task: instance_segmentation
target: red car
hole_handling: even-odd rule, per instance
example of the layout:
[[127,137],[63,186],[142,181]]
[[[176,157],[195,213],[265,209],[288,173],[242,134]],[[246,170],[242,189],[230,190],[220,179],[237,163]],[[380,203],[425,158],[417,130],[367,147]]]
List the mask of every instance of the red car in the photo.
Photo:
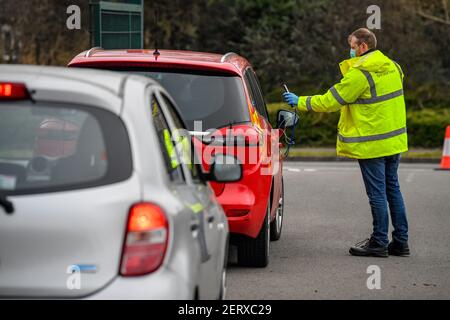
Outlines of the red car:
[[34,157],[41,156],[52,158],[66,157],[72,155],[76,150],[76,143],[79,131],[79,127],[75,124],[60,119],[53,118],[47,119],[41,122],[37,131],[35,144]]
[[153,78],[162,84],[174,99],[182,117],[194,137],[194,144],[201,154],[203,166],[207,171],[209,161],[217,151],[236,155],[244,165],[243,180],[233,183],[211,183],[217,198],[227,215],[231,234],[231,240],[238,248],[238,263],[243,266],[265,267],[269,260],[269,242],[280,239],[283,219],[283,199],[284,195],[282,171],[282,156],[279,149],[280,130],[273,129],[269,121],[265,103],[256,75],[248,61],[235,53],[228,53],[224,55],[198,52],[163,50],[104,50],[100,48],[94,48],[77,56],[69,63],[69,67],[88,67],[136,73]]

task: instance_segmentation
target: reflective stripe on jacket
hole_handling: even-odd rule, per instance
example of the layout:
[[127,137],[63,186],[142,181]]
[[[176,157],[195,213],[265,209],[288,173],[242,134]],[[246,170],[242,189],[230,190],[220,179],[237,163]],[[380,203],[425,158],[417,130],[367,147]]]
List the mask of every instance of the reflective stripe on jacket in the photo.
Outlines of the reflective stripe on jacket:
[[406,113],[403,92],[403,80],[404,76],[401,67],[378,50],[362,56],[346,60],[340,63],[340,67],[343,77],[341,81],[329,89],[324,95],[304,96],[299,98],[298,108],[302,111],[327,112],[341,111],[338,127],[337,148],[337,155],[360,159],[376,158],[400,153],[408,150],[406,123]]

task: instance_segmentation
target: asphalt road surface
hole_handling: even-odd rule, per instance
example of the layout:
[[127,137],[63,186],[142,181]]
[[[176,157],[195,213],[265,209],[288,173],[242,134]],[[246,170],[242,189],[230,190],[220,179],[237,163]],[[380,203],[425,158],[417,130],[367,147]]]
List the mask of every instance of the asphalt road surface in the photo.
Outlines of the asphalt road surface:
[[[371,232],[371,213],[357,162],[286,162],[284,166],[285,194],[285,217],[282,237],[279,241],[271,243],[269,267],[262,269],[239,268],[236,264],[236,249],[231,247],[227,299],[450,299],[450,171],[445,172],[432,170],[438,165],[422,164],[401,164],[399,172],[401,187],[407,208],[410,228],[410,239],[411,257],[368,258],[350,256],[347,251],[351,245],[368,237]],[[379,266],[381,289],[368,290],[367,279],[376,274],[367,272],[370,265]],[[370,284],[376,284],[372,277]]]

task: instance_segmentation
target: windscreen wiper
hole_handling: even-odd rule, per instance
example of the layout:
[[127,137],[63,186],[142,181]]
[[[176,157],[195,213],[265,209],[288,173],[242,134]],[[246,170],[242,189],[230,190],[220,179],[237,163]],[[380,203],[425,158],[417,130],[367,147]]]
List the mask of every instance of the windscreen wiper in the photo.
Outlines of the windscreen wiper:
[[7,214],[11,214],[14,213],[14,207],[12,202],[7,199],[6,195],[0,193],[0,206],[4,208],[4,209]]

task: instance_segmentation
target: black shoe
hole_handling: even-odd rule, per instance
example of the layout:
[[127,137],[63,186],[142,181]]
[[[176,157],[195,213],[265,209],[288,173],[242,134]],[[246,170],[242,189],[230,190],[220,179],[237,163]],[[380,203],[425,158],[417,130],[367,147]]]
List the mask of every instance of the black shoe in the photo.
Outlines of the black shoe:
[[388,257],[388,248],[384,246],[382,246],[372,238],[371,238],[360,242],[351,247],[349,251],[350,254],[356,256],[362,256],[383,257]]
[[407,243],[401,243],[397,241],[393,240],[390,244],[389,242],[388,251],[389,255],[400,256],[405,257],[410,256],[410,252],[409,247]]

